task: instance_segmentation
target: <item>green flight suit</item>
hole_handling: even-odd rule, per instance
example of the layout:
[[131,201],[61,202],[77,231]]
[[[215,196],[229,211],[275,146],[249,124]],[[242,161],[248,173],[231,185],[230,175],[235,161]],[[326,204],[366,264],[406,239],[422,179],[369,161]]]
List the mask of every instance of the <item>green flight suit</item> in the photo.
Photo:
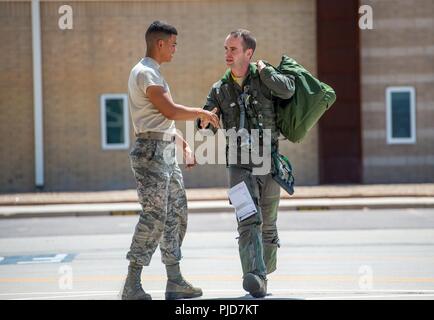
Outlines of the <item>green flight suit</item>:
[[[246,77],[241,87],[234,81],[228,69],[223,78],[213,85],[207,98],[204,109],[209,110],[217,108],[219,117],[221,117],[224,129],[233,129],[240,130],[240,126],[249,131],[253,129],[268,130],[271,134],[271,149],[278,150],[278,144],[279,130],[276,125],[276,115],[273,103],[273,96],[283,99],[288,99],[293,95],[295,90],[293,77],[280,74],[271,67],[265,67],[259,73],[256,64],[251,63]],[[238,161],[234,163],[227,163],[229,174],[229,188],[243,181],[247,186],[256,206],[257,213],[244,220],[238,222],[238,230],[239,236],[238,240],[240,257],[243,273],[254,273],[264,277],[276,269],[276,257],[279,240],[276,224],[278,207],[280,198],[280,187],[273,179],[271,173],[256,175],[251,170],[256,166],[252,163],[246,164]],[[244,108],[240,107],[242,95],[246,103]],[[215,133],[216,129],[212,127],[211,128]],[[228,145],[226,150],[228,154]]]

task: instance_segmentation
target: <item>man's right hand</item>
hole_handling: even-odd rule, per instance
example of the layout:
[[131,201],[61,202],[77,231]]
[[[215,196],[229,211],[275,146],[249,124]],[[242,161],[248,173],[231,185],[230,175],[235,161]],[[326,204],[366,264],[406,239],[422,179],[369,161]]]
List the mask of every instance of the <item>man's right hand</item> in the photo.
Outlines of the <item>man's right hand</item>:
[[216,113],[217,113],[217,108],[214,108],[211,112],[206,110],[201,110],[199,114],[200,123],[200,127],[203,129],[208,127],[209,123],[210,124],[215,128],[219,128],[220,126],[219,122],[219,118]]

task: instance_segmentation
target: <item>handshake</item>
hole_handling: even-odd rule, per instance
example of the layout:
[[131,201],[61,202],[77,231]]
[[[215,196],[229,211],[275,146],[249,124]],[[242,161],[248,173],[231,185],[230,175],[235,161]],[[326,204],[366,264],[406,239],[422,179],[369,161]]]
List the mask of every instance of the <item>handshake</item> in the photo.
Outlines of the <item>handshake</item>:
[[202,130],[203,129],[207,128],[210,123],[214,128],[219,128],[220,124],[219,123],[219,118],[217,114],[217,108],[215,108],[211,111],[208,111],[203,109],[199,111],[198,120],[199,118],[199,126]]
[[[219,117],[217,114],[217,108],[215,108],[211,111],[202,109],[198,109],[197,119],[199,120],[199,127],[202,129],[207,128],[209,124],[216,128],[220,127],[219,121]],[[196,159],[194,153],[187,142],[182,137],[178,135],[179,140],[182,141],[182,147],[184,160],[186,165],[186,169],[190,169],[197,164]]]

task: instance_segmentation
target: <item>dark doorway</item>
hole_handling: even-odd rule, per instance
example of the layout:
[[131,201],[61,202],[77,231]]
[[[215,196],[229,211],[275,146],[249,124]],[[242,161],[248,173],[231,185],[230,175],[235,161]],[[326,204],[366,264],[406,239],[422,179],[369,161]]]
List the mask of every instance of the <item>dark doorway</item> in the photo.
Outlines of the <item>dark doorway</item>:
[[319,123],[319,171],[321,184],[335,184],[358,183],[362,182],[361,114],[360,91],[360,53],[359,30],[358,24],[359,16],[358,10],[359,6],[359,0],[317,0],[317,44],[318,76],[320,80],[330,85],[336,90],[337,100],[330,110],[324,115]]

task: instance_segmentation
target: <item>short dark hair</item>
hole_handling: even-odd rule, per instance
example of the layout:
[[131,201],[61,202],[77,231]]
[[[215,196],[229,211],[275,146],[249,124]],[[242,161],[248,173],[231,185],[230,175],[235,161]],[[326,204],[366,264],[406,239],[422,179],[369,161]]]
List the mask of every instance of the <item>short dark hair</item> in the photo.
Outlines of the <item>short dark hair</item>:
[[162,39],[166,39],[172,35],[177,35],[178,33],[175,27],[165,22],[160,21],[156,20],[156,21],[152,22],[148,28],[145,34],[145,38],[146,42],[148,48],[151,48],[156,41]]
[[239,30],[232,31],[229,35],[236,38],[241,37],[243,40],[243,48],[245,52],[248,49],[252,49],[253,51],[254,52],[256,48],[256,40],[253,36],[249,30],[243,29],[237,29]]

